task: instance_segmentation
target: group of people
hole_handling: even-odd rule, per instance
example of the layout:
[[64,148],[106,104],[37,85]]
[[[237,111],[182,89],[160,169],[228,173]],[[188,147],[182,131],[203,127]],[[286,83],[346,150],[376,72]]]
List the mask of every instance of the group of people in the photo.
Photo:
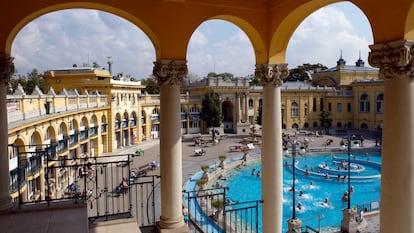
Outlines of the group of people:
[[89,164],[84,165],[80,168],[79,169],[79,178],[82,178],[86,176],[91,176],[93,173],[92,165],[91,163],[87,163]]
[[259,177],[260,179],[261,175],[261,174],[259,170],[258,169],[257,173],[255,169],[252,169],[251,174],[253,176]]

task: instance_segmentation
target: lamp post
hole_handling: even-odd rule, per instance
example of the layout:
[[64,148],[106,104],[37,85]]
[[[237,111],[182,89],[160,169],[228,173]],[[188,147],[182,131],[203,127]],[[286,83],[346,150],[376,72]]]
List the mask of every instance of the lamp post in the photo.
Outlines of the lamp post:
[[297,141],[295,139],[292,143],[292,219],[296,219],[296,214],[295,191],[295,159],[297,151],[296,150]]
[[[287,233],[301,232],[300,230],[302,226],[302,222],[300,219],[296,218],[296,199],[295,194],[296,196],[295,185],[295,178],[296,180],[295,173],[295,159],[298,151],[297,150],[298,141],[294,140],[291,143],[292,150],[291,154],[292,158],[292,216],[293,217],[288,220],[288,229]],[[288,154],[288,152],[286,149],[286,154]]]
[[351,179],[350,174],[351,176],[351,145],[352,139],[351,141],[352,135],[348,140],[348,193],[347,208],[350,209],[351,203],[351,189],[350,185]]

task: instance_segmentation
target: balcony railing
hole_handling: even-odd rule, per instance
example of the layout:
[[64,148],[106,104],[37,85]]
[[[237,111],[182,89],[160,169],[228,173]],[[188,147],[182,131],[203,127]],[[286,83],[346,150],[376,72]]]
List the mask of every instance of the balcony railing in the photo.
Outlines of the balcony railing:
[[92,136],[98,135],[98,126],[92,126],[94,127],[90,127],[89,130],[89,135]]

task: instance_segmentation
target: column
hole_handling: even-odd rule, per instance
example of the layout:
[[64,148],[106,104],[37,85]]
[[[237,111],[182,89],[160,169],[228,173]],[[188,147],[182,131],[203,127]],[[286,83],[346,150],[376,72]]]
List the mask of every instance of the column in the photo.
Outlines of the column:
[[241,111],[240,96],[241,94],[240,93],[236,93],[235,109],[236,109],[236,124],[237,125],[233,126],[237,128],[237,126],[241,121]]
[[182,60],[159,60],[154,63],[153,75],[157,78],[160,89],[160,157],[161,193],[161,203],[160,232],[189,232],[187,225],[183,222],[182,207],[182,152],[181,137],[180,86],[183,78],[187,73],[186,61]]
[[243,124],[245,121],[245,97],[246,99],[245,93],[241,93],[241,97],[240,99],[241,101],[240,106],[241,110],[240,108],[241,112],[241,120],[240,120]]
[[248,110],[248,93],[244,93],[244,117],[245,123],[249,123]]
[[380,228],[382,233],[403,232],[414,232],[414,196],[412,195],[414,191],[414,149],[413,145],[414,137],[414,72],[414,59],[413,55],[414,49],[414,41],[395,41],[389,43],[370,45],[369,62],[371,66],[380,68],[379,75],[380,79],[384,80],[384,119],[383,136],[382,159],[381,194]]
[[2,53],[0,56],[0,109],[4,109],[0,113],[0,176],[0,213],[6,213],[10,211],[12,207],[12,201],[9,192],[9,170],[8,147],[8,134],[7,111],[7,91],[8,83],[12,74],[14,73],[14,67],[13,58],[6,54]]
[[263,206],[262,211],[263,233],[268,233],[281,232],[283,216],[282,212],[283,206],[283,175],[282,171],[283,167],[282,156],[282,136],[281,113],[281,90],[282,80],[288,76],[287,64],[260,64],[256,65],[255,76],[258,77],[263,87],[263,91],[262,138],[262,190]]

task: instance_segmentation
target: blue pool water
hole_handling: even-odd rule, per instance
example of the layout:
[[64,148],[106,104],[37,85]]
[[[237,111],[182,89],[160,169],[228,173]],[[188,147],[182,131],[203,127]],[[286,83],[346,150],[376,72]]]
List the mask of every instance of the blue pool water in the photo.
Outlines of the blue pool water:
[[[345,154],[336,154],[334,155],[296,156],[297,163],[295,173],[296,180],[295,185],[296,195],[296,204],[301,203],[303,207],[301,210],[296,209],[296,217],[303,221],[303,226],[307,225],[317,229],[320,227],[339,227],[342,217],[342,209],[347,207],[347,202],[341,200],[343,194],[348,188],[348,181],[342,177],[348,175],[347,166],[348,156]],[[380,188],[381,158],[379,154],[360,154],[353,154],[351,162],[351,185],[354,190],[351,196],[351,208],[357,205],[368,204],[374,202],[379,202],[380,196]],[[261,178],[251,174],[252,170],[261,171],[261,164],[258,162],[249,164],[241,169],[234,169],[226,174],[228,181],[222,181],[222,184],[230,188],[227,193],[231,200],[236,201],[248,201],[261,199]],[[287,220],[292,217],[292,193],[290,190],[292,186],[292,158],[285,158],[283,161],[285,165],[283,172],[284,179],[283,184],[283,232],[287,231]],[[329,206],[322,204],[327,197],[332,204]],[[331,174],[328,180],[324,175],[325,172]],[[303,191],[303,195],[299,196],[299,191]],[[338,173],[341,178],[337,180]],[[304,174],[307,169],[309,174]],[[313,181],[313,185],[309,184]],[[259,212],[261,216],[261,210]]]

